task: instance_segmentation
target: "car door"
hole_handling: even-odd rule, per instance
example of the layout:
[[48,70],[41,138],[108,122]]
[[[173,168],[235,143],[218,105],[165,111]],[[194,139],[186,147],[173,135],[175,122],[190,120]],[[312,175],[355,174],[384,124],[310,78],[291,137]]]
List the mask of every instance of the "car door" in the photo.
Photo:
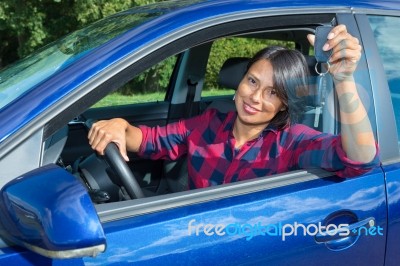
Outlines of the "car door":
[[[361,176],[343,179],[321,170],[309,171],[297,171],[264,178],[192,191],[181,192],[129,202],[110,203],[97,206],[98,213],[103,223],[108,243],[108,250],[94,259],[83,259],[88,264],[134,263],[146,265],[160,264],[187,265],[195,264],[232,265],[250,264],[285,265],[319,265],[362,264],[379,265],[384,264],[386,239],[388,235],[385,184],[384,176],[381,168],[377,168]],[[375,113],[368,71],[357,71],[356,80],[362,87],[364,95],[368,100],[368,111],[375,127]],[[356,22],[352,14],[327,14],[338,23],[344,23],[351,33],[361,39]],[[281,26],[286,20],[291,27],[290,20],[300,23],[304,17],[298,15],[284,18],[275,17],[263,25],[273,25],[272,21],[280,19]],[[360,69],[367,69],[365,53],[360,63]],[[317,24],[324,22],[314,18]],[[235,22],[235,28],[241,23]]]

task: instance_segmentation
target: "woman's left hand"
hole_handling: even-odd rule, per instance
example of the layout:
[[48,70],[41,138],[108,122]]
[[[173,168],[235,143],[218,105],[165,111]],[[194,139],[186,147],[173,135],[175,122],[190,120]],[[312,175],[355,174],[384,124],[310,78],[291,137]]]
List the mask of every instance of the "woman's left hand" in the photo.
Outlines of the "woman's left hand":
[[[323,50],[327,51],[332,49],[332,54],[329,61],[330,65],[329,71],[333,76],[336,81],[346,80],[346,78],[351,77],[357,66],[359,60],[361,56],[361,52],[362,48],[360,44],[359,45],[359,40],[347,32],[346,26],[341,24],[333,28],[328,35],[327,40],[324,46],[323,45]],[[314,44],[315,36],[313,35],[308,35],[307,37],[312,45]]]

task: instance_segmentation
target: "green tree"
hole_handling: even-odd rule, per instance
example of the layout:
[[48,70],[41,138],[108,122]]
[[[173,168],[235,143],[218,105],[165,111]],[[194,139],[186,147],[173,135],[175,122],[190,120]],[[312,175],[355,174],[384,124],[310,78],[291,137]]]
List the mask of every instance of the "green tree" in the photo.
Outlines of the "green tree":
[[247,38],[240,38],[236,37],[234,38],[224,38],[214,41],[211,51],[210,58],[207,66],[206,73],[206,78],[205,89],[218,89],[217,77],[221,68],[223,64],[227,59],[233,55],[236,57],[246,57],[250,58],[258,51],[267,46],[271,46],[276,45],[283,46],[294,49],[294,43],[290,42],[272,40],[268,40]]
[[79,1],[64,0],[2,0],[0,3],[0,68],[5,66],[20,58],[24,57],[40,47],[92,22],[120,11],[131,7],[163,1],[163,0],[86,0]]

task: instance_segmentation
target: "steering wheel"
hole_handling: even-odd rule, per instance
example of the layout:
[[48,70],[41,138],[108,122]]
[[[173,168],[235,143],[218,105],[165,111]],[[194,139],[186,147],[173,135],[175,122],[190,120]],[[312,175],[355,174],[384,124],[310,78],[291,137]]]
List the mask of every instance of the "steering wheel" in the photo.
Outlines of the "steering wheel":
[[[104,158],[113,171],[115,171],[116,175],[119,180],[123,185],[128,194],[132,198],[144,198],[144,194],[137,181],[133,173],[130,169],[128,165],[121,155],[117,146],[115,143],[111,142],[106,147],[104,151]],[[86,120],[85,125],[89,130],[94,122],[91,120]]]

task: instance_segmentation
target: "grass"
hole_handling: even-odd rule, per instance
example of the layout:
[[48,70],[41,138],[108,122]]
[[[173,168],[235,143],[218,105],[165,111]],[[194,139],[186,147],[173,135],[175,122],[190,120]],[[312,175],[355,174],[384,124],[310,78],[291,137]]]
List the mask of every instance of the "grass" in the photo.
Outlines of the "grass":
[[[164,101],[165,96],[165,92],[153,92],[155,93],[139,94],[127,95],[123,95],[118,93],[114,93],[107,96],[98,102],[92,107],[94,108],[112,106],[124,105],[141,103],[161,101]],[[209,90],[202,91],[202,97],[207,97],[227,95],[233,95],[235,91],[231,90],[223,90],[211,89]]]

